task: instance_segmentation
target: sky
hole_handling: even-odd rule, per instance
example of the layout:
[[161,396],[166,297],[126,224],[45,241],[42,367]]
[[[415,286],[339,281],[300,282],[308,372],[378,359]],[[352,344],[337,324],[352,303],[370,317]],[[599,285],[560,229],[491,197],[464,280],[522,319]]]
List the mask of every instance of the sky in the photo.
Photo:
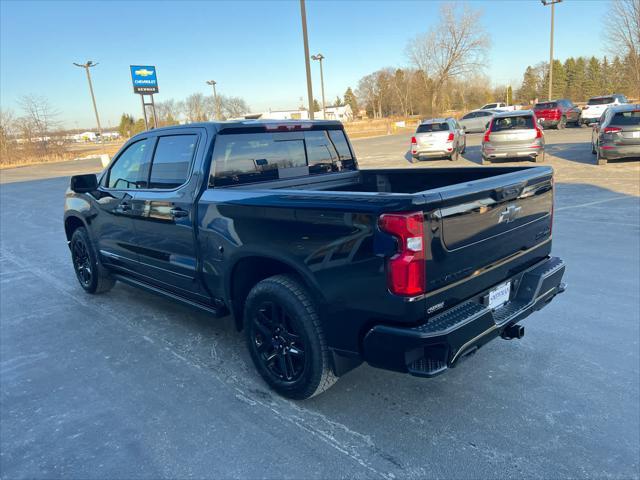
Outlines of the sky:
[[[20,114],[19,97],[29,94],[45,95],[59,113],[66,128],[94,127],[95,123],[86,77],[83,70],[72,65],[92,60],[100,64],[91,70],[102,127],[115,126],[124,112],[141,117],[140,97],[132,92],[129,65],[156,65],[160,92],[155,97],[156,102],[171,98],[179,100],[195,92],[212,94],[205,80],[216,79],[219,94],[244,97],[253,112],[294,108],[307,101],[305,67],[299,4],[298,0],[280,1],[54,1],[24,1],[0,0],[0,107]],[[355,89],[359,78],[380,68],[409,66],[406,46],[417,34],[424,33],[437,21],[440,1],[306,1],[310,53],[323,53],[326,100],[330,104],[350,86]],[[491,41],[486,72],[494,84],[519,83],[526,67],[549,59],[550,7],[543,7],[539,0],[475,0],[467,3],[483,12],[478,21],[489,33]],[[555,58],[563,60],[571,56],[604,56],[601,19],[606,15],[608,1],[595,0],[565,0],[555,8]],[[319,66],[312,62],[314,97],[320,100]]]

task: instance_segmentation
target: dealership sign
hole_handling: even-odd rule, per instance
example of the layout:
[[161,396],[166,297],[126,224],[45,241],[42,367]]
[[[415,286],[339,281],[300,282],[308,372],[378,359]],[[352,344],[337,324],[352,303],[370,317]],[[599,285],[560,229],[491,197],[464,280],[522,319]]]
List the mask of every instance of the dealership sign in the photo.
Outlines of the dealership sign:
[[148,94],[159,93],[155,66],[136,66],[132,65],[130,67],[134,93]]

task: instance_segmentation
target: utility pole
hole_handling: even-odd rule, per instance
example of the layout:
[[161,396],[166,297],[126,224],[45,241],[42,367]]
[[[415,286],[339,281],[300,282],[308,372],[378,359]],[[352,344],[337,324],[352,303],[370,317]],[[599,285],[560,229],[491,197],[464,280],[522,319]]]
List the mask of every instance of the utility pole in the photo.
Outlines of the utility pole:
[[208,85],[212,86],[213,90],[214,103],[215,109],[216,120],[220,120],[220,107],[217,96],[216,90],[216,86],[217,82],[213,80],[205,81]]
[[550,49],[549,72],[549,76],[548,99],[549,101],[553,99],[552,93],[553,69],[553,54],[554,32],[554,16],[555,4],[560,2],[563,0],[540,0],[543,6],[551,5],[551,17],[550,40]]
[[307,27],[306,17],[305,0],[300,0],[301,17],[302,25],[306,72],[307,84],[308,99],[309,111],[309,117],[312,121],[314,119],[313,96],[311,78],[310,62],[308,42]]
[[320,66],[321,84],[322,103],[323,113],[323,120],[326,120],[326,112],[325,95],[324,91],[323,70],[323,66],[322,62],[325,57],[320,53],[316,54],[318,55],[313,55],[311,58],[315,61],[319,61]]
[[92,85],[92,82],[89,69],[99,64],[89,60],[84,64],[73,63],[75,66],[80,67],[85,69],[90,91],[91,96],[95,115],[97,123],[98,131],[102,141],[102,130],[99,117],[94,93]]

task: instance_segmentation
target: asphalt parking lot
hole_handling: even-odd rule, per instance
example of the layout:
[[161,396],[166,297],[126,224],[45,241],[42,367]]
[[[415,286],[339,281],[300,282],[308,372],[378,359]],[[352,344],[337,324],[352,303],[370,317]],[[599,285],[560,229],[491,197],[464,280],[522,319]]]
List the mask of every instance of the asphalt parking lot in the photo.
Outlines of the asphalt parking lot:
[[[429,381],[363,366],[347,374],[325,394],[305,402],[290,402],[272,394],[255,372],[242,340],[229,318],[219,320],[121,284],[103,296],[87,296],[76,283],[62,227],[62,198],[70,174],[98,170],[97,161],[70,162],[0,171],[0,477],[5,478],[379,478],[638,478],[640,465],[640,345],[640,161],[623,161],[597,166],[589,148],[589,128],[547,131],[547,163],[555,167],[557,192],[554,228],[554,254],[566,260],[568,290],[543,310],[526,319],[526,335],[521,341],[493,341],[457,368]],[[408,138],[403,134],[353,141],[362,168],[451,166],[453,162],[434,160],[411,165],[406,158]],[[469,135],[467,153],[458,166],[478,164],[480,135]]]

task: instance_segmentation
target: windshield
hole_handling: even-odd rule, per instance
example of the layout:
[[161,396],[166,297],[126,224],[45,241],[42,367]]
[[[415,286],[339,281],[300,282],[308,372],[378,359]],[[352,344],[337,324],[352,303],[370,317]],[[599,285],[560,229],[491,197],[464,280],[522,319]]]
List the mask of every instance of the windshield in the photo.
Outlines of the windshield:
[[422,124],[417,127],[416,133],[421,133],[441,131],[448,131],[450,126],[446,123],[436,123]]
[[558,106],[557,102],[546,102],[542,103],[539,103],[535,105],[534,109],[554,109],[558,107]]
[[534,121],[532,116],[515,116],[513,117],[505,117],[495,118],[492,125],[491,130],[493,132],[497,132],[507,130],[513,130],[534,129],[535,127]]
[[640,110],[633,111],[621,112],[616,113],[614,117],[611,122],[612,125],[625,126],[636,126],[640,125]]
[[588,100],[588,105],[601,105],[614,103],[614,101],[613,97],[603,97],[599,98],[592,98]]

